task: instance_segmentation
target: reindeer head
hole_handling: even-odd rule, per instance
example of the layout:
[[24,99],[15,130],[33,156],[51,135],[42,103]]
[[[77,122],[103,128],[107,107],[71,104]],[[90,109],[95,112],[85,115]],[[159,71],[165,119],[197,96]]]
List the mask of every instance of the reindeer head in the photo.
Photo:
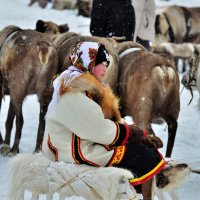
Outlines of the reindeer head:
[[194,49],[195,49],[193,53],[193,55],[190,61],[190,65],[191,67],[189,73],[184,74],[183,78],[182,78],[181,82],[186,88],[190,90],[192,97],[189,103],[190,104],[193,98],[193,95],[192,86],[196,86],[196,83],[197,71],[200,65],[200,45],[196,45],[198,44],[194,45]]
[[55,23],[51,21],[48,21],[38,20],[36,24],[36,30],[43,33],[52,34],[57,34],[67,32],[69,31],[69,27],[68,24],[58,25]]
[[156,175],[156,186],[160,189],[164,189],[165,191],[169,191],[178,187],[182,184],[191,171],[189,167],[186,163],[180,163],[176,161],[168,161],[165,167],[160,173]]

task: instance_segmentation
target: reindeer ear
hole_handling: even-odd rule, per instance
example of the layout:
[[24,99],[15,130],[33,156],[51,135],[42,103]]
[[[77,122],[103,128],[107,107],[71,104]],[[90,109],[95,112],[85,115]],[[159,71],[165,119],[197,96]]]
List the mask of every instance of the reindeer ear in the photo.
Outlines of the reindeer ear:
[[59,25],[58,29],[59,27],[59,31],[60,33],[64,33],[69,31],[69,27],[68,24],[62,24],[64,25]]
[[45,22],[42,20],[38,20],[36,23],[36,30],[43,33],[45,32]]

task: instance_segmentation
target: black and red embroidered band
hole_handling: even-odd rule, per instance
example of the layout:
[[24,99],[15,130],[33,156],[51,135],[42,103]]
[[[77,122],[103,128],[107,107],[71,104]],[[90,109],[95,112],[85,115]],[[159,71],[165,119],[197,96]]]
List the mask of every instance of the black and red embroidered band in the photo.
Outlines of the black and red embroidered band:
[[99,167],[99,165],[97,165],[97,164],[90,161],[85,158],[84,157],[81,151],[80,142],[80,138],[74,134],[72,136],[72,156],[76,163],[79,164],[84,164],[92,166]]
[[108,150],[111,150],[119,146],[125,145],[130,135],[130,131],[128,126],[125,124],[120,124],[122,123],[113,122],[115,123],[117,128],[116,133],[116,134],[115,138],[111,144],[103,146]]

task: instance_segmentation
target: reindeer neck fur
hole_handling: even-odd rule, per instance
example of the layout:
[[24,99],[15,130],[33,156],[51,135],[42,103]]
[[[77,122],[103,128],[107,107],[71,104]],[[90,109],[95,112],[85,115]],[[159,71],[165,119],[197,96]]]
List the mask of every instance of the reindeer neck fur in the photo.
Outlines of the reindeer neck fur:
[[126,50],[132,48],[137,48],[145,51],[145,48],[141,45],[137,43],[133,42],[123,42],[119,44],[116,49],[117,49],[117,51],[118,55],[119,55],[125,51]]
[[66,87],[61,83],[61,94],[65,93],[66,92],[77,92],[86,93],[89,98],[90,98],[98,104],[100,105],[103,111],[105,118],[115,121],[120,122],[121,118],[119,110],[119,101],[118,99],[113,93],[109,86],[105,86],[100,83],[95,77],[88,72],[82,75],[77,77]]

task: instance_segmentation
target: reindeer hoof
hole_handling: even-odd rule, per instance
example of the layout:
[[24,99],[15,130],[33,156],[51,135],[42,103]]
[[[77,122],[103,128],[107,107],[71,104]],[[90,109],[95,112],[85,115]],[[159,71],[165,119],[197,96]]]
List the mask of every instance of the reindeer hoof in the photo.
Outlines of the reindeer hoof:
[[35,150],[34,150],[33,154],[36,154],[41,152],[41,150],[39,149]]
[[11,150],[10,146],[7,144],[4,143],[0,145],[0,154],[3,156],[7,156]]

